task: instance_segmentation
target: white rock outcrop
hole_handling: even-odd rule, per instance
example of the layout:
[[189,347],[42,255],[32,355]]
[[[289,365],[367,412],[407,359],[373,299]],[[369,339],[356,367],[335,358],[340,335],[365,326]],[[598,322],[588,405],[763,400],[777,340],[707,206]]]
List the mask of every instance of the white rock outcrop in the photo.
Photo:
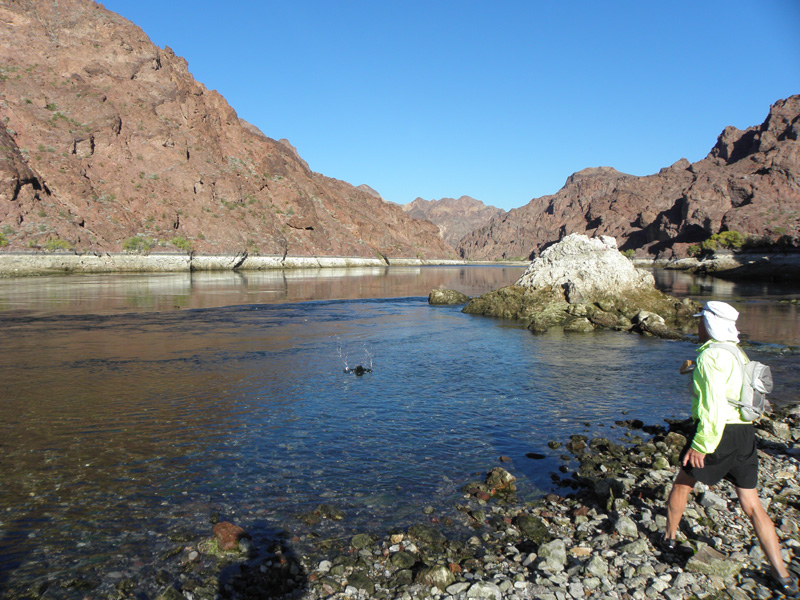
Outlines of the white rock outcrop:
[[619,294],[632,290],[654,288],[655,284],[652,274],[635,267],[632,262],[619,252],[615,238],[605,236],[590,238],[582,234],[572,234],[545,250],[532,263],[516,284],[534,290],[559,289],[563,290],[566,300],[571,303],[580,302],[586,299]]

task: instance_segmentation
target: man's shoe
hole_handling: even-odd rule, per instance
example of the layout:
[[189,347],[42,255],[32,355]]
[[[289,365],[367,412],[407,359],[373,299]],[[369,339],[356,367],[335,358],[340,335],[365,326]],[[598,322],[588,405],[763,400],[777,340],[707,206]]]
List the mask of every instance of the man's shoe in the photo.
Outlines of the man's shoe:
[[773,575],[773,586],[776,591],[790,598],[798,598],[798,586],[796,580],[791,575],[785,578]]
[[674,552],[677,546],[677,540],[674,538],[667,538],[661,537],[656,539],[656,543],[657,547],[662,551],[669,552]]

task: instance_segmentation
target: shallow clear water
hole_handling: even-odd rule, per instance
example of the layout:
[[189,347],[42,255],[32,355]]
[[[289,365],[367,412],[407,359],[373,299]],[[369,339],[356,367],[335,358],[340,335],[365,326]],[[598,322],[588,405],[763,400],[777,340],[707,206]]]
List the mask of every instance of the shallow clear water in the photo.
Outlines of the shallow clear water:
[[[690,342],[668,342],[622,333],[533,335],[516,323],[461,314],[460,307],[429,307],[424,295],[439,284],[474,295],[514,282],[523,269],[434,269],[316,277],[257,274],[244,280],[215,276],[110,276],[8,281],[0,281],[3,347],[0,365],[0,587],[87,572],[102,580],[125,574],[147,577],[158,568],[159,557],[182,538],[196,541],[210,535],[209,519],[214,512],[264,537],[284,528],[301,535],[309,531],[295,516],[326,502],[345,511],[344,522],[324,524],[323,536],[347,535],[360,530],[383,530],[424,520],[422,506],[452,507],[464,482],[482,478],[504,456],[511,460],[501,464],[517,477],[523,499],[551,490],[560,452],[547,449],[548,440],[565,441],[572,432],[615,437],[623,432],[613,424],[625,414],[652,423],[687,415],[686,380],[677,375],[678,364],[695,354]],[[763,308],[776,311],[787,324],[796,316],[774,301],[721,293],[722,299],[736,299],[744,317]],[[796,359],[775,355],[776,380],[796,378]],[[360,378],[343,370],[360,364],[373,368]],[[525,457],[531,451],[547,455],[542,461]],[[688,295],[709,295],[700,288]],[[794,401],[794,389],[783,398]]]

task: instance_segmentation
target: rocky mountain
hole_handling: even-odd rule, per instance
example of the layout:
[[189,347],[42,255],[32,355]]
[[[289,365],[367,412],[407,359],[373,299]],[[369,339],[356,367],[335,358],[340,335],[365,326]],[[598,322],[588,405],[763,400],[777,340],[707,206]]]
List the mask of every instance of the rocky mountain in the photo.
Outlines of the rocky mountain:
[[313,172],[287,140],[276,141],[241,119],[221,95],[193,79],[186,61],[167,47],[157,48],[137,26],[90,0],[0,0],[0,206],[0,245],[4,251],[38,248],[101,252],[167,250],[219,254],[227,253],[409,257],[437,258],[454,256],[432,224],[410,218],[397,206],[383,201],[377,193]]
[[480,201],[468,196],[462,196],[458,199],[448,198],[428,201],[421,198],[416,199],[410,203],[400,206],[404,211],[414,218],[429,221],[438,226],[442,238],[450,245],[455,248],[464,236],[488,223],[494,217],[501,217],[505,214],[504,210],[492,206],[488,206]]
[[685,256],[689,245],[704,241],[714,234],[730,231],[797,246],[800,232],[800,100],[800,95],[775,102],[763,124],[743,130],[727,126],[708,155],[694,164],[683,158],[656,174],[640,177],[625,174],[608,167],[585,169],[570,176],[563,188],[554,194],[533,199],[527,205],[493,218],[487,225],[465,237],[458,246],[459,255],[469,259],[490,259],[537,256],[543,249],[572,233],[614,236],[621,250],[634,250],[637,255],[666,257]]

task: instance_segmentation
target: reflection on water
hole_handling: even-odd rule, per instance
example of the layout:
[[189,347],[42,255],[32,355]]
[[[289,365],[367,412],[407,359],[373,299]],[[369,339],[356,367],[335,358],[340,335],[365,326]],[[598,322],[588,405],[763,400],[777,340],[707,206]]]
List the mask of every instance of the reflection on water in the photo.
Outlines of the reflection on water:
[[[25,586],[53,576],[65,580],[86,572],[112,590],[111,572],[153,581],[162,556],[174,546],[174,539],[198,540],[208,535],[211,513],[239,523],[256,535],[288,527],[305,544],[313,541],[296,515],[326,501],[346,511],[346,521],[323,524],[323,535],[344,537],[361,528],[380,530],[422,521],[421,506],[452,507],[464,482],[480,477],[504,455],[525,499],[552,488],[560,454],[547,448],[547,440],[564,440],[572,433],[619,435],[613,424],[624,412],[650,423],[687,415],[686,380],[677,374],[678,366],[696,350],[691,342],[670,342],[621,333],[531,335],[521,324],[461,314],[460,307],[429,307],[424,296],[439,284],[473,296],[516,281],[522,268],[433,268],[279,273],[56,277],[1,281],[3,348],[0,366],[0,586]],[[770,288],[764,296],[672,276],[668,282],[675,294],[727,299],[742,311],[743,328],[778,337],[796,335],[794,306],[775,302],[789,296]],[[770,355],[779,399],[796,402],[797,359]],[[369,360],[374,370],[360,377],[343,372],[343,361],[350,366]],[[530,451],[546,455],[542,462],[525,458]],[[82,598],[78,590],[60,597]]]
[[658,288],[669,294],[681,297],[690,297],[703,301],[710,299],[720,300],[728,302],[740,311],[740,317],[737,324],[743,339],[765,344],[800,346],[800,317],[797,304],[791,304],[787,301],[800,298],[800,286],[782,282],[734,282],[695,275],[679,271],[656,270],[654,274]]
[[300,302],[321,299],[387,298],[409,296],[426,296],[436,287],[458,290],[472,297],[512,283],[522,275],[524,267],[459,267],[386,267],[336,268],[257,271],[142,274],[100,274],[0,279],[0,311],[30,311],[38,313],[103,314],[111,312],[149,310],[165,311],[174,309],[203,308],[248,304]]

